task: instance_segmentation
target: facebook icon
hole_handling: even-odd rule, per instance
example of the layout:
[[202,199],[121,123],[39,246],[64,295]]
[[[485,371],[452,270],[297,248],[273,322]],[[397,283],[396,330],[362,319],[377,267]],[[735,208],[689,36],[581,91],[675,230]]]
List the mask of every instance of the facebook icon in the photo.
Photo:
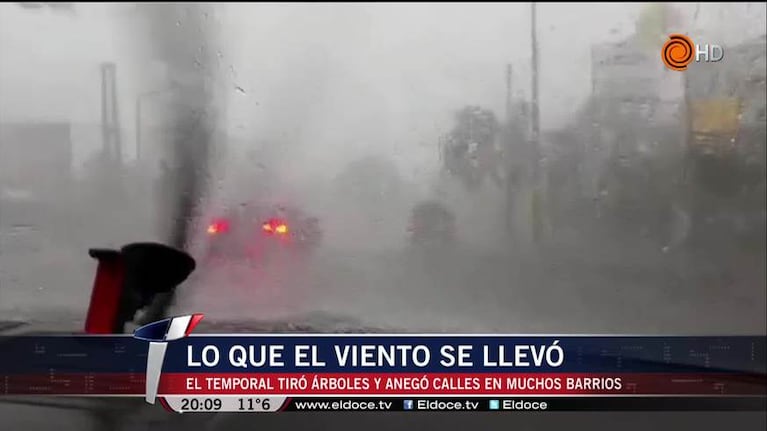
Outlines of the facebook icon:
[[403,406],[404,410],[412,410],[413,408],[413,400],[409,400],[405,399],[407,400],[403,400]]

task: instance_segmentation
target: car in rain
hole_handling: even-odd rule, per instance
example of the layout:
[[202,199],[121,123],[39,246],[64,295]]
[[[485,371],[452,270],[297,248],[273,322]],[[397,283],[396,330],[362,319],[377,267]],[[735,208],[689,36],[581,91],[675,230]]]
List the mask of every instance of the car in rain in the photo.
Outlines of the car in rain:
[[226,210],[221,217],[214,217],[206,227],[207,244],[206,261],[246,261],[256,264],[266,263],[276,256],[301,257],[310,254],[320,245],[323,235],[318,218],[308,213],[299,207],[279,204],[244,203]]
[[411,211],[408,232],[411,245],[419,247],[443,246],[454,243],[455,238],[455,217],[452,211],[444,204],[435,200],[425,200],[416,204]]

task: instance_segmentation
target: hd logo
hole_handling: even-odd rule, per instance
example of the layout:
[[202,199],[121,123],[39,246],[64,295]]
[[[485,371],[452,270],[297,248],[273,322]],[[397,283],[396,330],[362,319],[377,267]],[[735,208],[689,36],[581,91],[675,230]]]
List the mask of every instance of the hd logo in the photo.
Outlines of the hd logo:
[[162,371],[167,344],[169,342],[187,337],[203,318],[204,314],[195,314],[175,317],[166,319],[143,326],[135,330],[133,336],[138,339],[150,342],[147,359],[146,382],[145,390],[146,394],[145,399],[147,403],[154,404],[157,395],[160,378]]

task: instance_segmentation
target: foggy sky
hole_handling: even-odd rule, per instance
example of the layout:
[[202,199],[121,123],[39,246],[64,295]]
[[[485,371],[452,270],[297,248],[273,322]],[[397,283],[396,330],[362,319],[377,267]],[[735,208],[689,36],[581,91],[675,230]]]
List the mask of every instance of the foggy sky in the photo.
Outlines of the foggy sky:
[[[225,30],[218,47],[220,84],[228,91],[225,127],[230,134],[244,138],[280,136],[299,141],[309,150],[305,157],[338,163],[338,152],[350,155],[377,152],[400,157],[402,163],[434,156],[434,138],[449,127],[452,111],[466,103],[486,105],[502,115],[504,103],[504,66],[514,64],[513,94],[527,99],[530,85],[529,4],[415,4],[225,4],[219,16]],[[116,61],[125,142],[133,142],[133,105],[137,93],[154,90],[161,80],[146,82],[147,70],[161,78],[162,72],[139,52],[145,36],[130,30],[134,17],[129,4],[77,4],[78,16],[29,11],[9,3],[0,5],[0,120],[61,119],[80,124],[99,124],[99,62]],[[543,128],[555,127],[566,120],[590,91],[588,50],[592,44],[623,38],[632,33],[641,4],[542,4],[538,6],[541,71],[541,112]],[[765,32],[764,4],[687,4],[679,6],[683,25],[720,43],[733,43]],[[126,145],[126,157],[132,157],[132,145]]]

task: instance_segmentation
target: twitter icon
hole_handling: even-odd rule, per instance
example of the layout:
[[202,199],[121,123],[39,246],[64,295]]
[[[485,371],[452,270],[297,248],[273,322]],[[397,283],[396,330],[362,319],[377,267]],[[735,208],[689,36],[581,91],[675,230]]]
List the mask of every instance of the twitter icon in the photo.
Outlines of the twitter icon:
[[495,400],[495,399],[489,401],[489,409],[492,410],[499,410],[500,406],[499,400]]

